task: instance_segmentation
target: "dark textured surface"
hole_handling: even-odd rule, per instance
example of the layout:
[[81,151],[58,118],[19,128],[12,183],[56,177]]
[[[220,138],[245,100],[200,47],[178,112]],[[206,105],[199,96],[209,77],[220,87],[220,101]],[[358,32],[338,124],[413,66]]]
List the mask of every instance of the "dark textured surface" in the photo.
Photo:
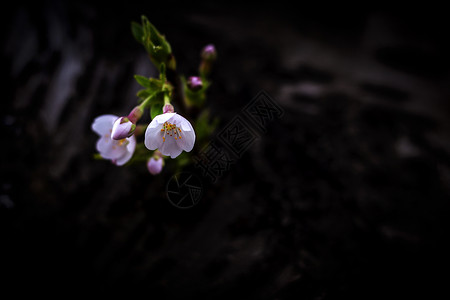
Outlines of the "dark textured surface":
[[[130,293],[157,299],[233,299],[406,299],[416,296],[426,299],[444,292],[448,280],[447,237],[450,191],[449,63],[445,16],[424,11],[411,15],[364,11],[342,14],[324,14],[319,10],[298,13],[287,7],[275,10],[269,5],[236,9],[211,3],[201,8],[186,5],[170,14],[158,14],[169,3],[155,9],[144,3],[134,9],[111,3],[107,9],[90,3],[48,3],[44,5],[20,5],[4,18],[2,59],[3,89],[1,106],[2,138],[0,209],[0,243],[2,287],[14,292],[55,293],[64,296],[79,292]],[[267,90],[286,111],[281,119],[271,123],[263,134],[219,182],[207,185],[200,204],[189,210],[177,210],[166,200],[165,185],[175,170],[168,168],[158,177],[151,177],[143,166],[123,168],[92,159],[96,138],[89,125],[98,114],[124,114],[135,104],[137,87],[133,74],[152,75],[157,73],[129,32],[129,22],[137,19],[144,13],[171,41],[181,73],[194,74],[202,46],[213,41],[219,52],[209,96],[211,110],[222,119],[222,127],[262,89]]]

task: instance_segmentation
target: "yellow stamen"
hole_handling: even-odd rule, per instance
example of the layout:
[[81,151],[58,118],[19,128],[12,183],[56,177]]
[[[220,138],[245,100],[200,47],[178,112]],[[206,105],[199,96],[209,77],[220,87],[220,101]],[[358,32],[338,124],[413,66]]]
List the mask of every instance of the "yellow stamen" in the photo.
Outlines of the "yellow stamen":
[[163,140],[164,143],[166,135],[173,136],[176,140],[177,138],[180,139],[181,137],[181,129],[174,124],[173,124],[166,122],[165,122],[162,127],[161,132],[164,132],[164,135],[162,136]]

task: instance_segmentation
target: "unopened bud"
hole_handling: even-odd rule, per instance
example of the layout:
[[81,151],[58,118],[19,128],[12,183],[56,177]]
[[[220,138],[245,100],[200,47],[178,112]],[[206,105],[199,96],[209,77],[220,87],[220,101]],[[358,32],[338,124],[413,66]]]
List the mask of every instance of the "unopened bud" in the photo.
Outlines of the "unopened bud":
[[213,62],[215,61],[217,57],[217,53],[215,47],[211,44],[206,46],[202,49],[201,56],[202,59],[199,68],[199,72],[202,77],[207,77],[211,72]]
[[200,90],[203,86],[203,83],[200,77],[194,76],[188,78],[187,83],[188,88],[192,91],[196,91]]
[[202,51],[201,54],[202,59],[208,61],[214,61],[217,57],[217,53],[214,45],[210,44],[206,46],[205,46]]
[[163,113],[172,113],[174,112],[174,108],[171,104],[168,104],[164,105],[163,109]]
[[148,170],[152,175],[156,175],[159,174],[162,170],[164,162],[163,158],[159,156],[155,157],[152,157],[148,160],[147,165]]
[[132,123],[136,124],[139,119],[140,119],[143,114],[143,109],[139,106],[137,106],[129,113],[128,118]]
[[115,140],[121,140],[130,136],[133,135],[136,125],[131,122],[127,117],[120,117],[114,122],[113,127],[111,133],[111,138]]

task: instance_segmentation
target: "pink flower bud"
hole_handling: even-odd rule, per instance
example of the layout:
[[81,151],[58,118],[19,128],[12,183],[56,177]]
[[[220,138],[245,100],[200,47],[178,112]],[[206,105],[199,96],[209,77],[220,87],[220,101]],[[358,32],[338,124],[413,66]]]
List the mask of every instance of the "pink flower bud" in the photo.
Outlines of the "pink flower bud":
[[143,113],[143,111],[141,107],[140,106],[136,106],[130,113],[128,116],[128,118],[132,123],[136,124],[139,119],[140,119]]
[[216,49],[215,49],[214,45],[210,44],[206,46],[205,46],[202,51],[201,54],[202,59],[208,61],[213,61],[216,59],[217,55]]
[[164,115],[166,113],[172,113],[174,112],[174,108],[171,104],[168,104],[164,105],[163,110]]
[[156,175],[160,173],[163,167],[163,159],[160,157],[152,157],[148,160],[147,165],[148,170],[152,175]]
[[188,78],[187,83],[188,88],[193,91],[197,91],[201,89],[203,87],[203,83],[200,77],[194,76]]
[[111,133],[111,138],[115,140],[121,140],[129,137],[133,134],[136,127],[136,125],[131,122],[127,117],[120,117],[114,122]]

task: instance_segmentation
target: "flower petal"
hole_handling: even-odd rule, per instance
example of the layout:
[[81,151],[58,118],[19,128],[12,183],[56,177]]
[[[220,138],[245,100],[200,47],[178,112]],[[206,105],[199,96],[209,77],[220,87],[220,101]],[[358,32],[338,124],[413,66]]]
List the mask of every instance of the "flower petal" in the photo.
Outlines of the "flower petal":
[[164,113],[166,114],[161,114],[156,116],[152,121],[152,123],[154,119],[158,124],[162,124],[164,123],[176,115],[178,114],[174,113]]
[[120,157],[125,154],[126,150],[126,148],[118,145],[118,141],[111,140],[108,135],[108,137],[104,137],[99,139],[97,142],[96,147],[102,157],[106,159],[116,159]]
[[150,128],[154,128],[159,127],[162,125],[158,123],[155,117],[150,123],[151,124],[149,124],[147,129]]
[[130,160],[134,153],[136,145],[136,140],[134,135],[128,138],[127,139],[128,143],[126,147],[126,151],[122,157],[118,158],[115,162],[115,163],[117,166],[121,166],[128,162]]
[[184,131],[193,131],[193,128],[189,121],[187,121],[183,116],[181,122],[181,129]]
[[113,115],[101,115],[95,119],[91,126],[91,129],[99,135],[102,136],[106,134],[111,134],[110,130],[112,129],[114,123],[118,118],[117,116]]
[[150,125],[147,128],[145,134],[145,138],[144,143],[146,147],[150,150],[154,150],[160,147],[163,142],[162,135],[161,137],[161,132],[162,126],[156,123],[155,121],[155,124],[159,125],[156,127],[151,127],[154,121],[152,121]]
[[192,150],[195,143],[196,136],[192,126],[189,121],[183,118],[183,119],[180,125],[181,125],[182,131],[181,135],[181,139],[177,139],[177,143],[184,151],[189,152]]
[[164,155],[166,156],[170,156],[171,158],[175,158],[179,155],[181,154],[182,150],[177,143],[174,138],[169,136],[166,139],[159,148],[160,152]]
[[124,121],[125,117],[121,117],[116,120],[115,121],[113,125],[111,134],[111,138],[115,140],[120,140],[128,137],[132,134],[134,130],[132,132],[133,123],[130,121]]
[[128,143],[129,142],[126,147],[127,147],[127,151],[133,153],[134,153],[136,146],[136,139],[134,135],[128,138],[127,139]]
[[196,139],[195,133],[193,130],[191,131],[182,131],[181,136],[181,138],[176,140],[177,143],[179,147],[183,150],[187,152],[189,152],[192,150],[195,143],[195,137]]

